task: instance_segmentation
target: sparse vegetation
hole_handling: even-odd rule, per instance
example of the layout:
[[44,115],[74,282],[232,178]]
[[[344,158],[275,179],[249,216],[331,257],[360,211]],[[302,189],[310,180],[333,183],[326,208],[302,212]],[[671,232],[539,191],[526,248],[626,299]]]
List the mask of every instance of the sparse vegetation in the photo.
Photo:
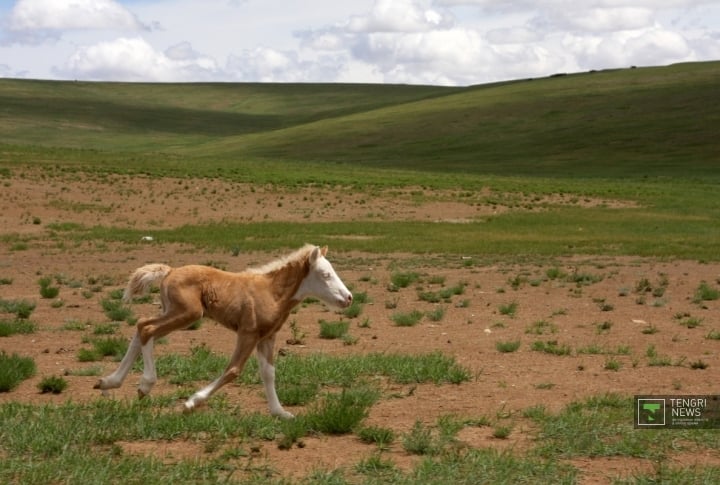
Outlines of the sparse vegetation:
[[121,300],[112,298],[110,299],[102,299],[101,304],[106,316],[113,322],[127,321],[129,323],[133,322],[133,314],[131,308],[123,304]]
[[415,282],[419,279],[420,275],[414,272],[395,272],[391,274],[391,284],[390,288],[392,289],[407,288],[411,284]]
[[694,302],[699,304],[706,301],[711,301],[716,300],[720,298],[720,290],[709,285],[706,281],[702,281],[698,287],[695,292],[694,298]]
[[30,334],[35,332],[37,327],[35,323],[28,320],[20,319],[8,320],[0,319],[0,337],[7,337],[16,334]]
[[403,313],[399,312],[395,313],[391,316],[392,321],[394,322],[396,326],[409,327],[417,325],[423,317],[423,313],[417,310],[413,310],[412,312],[407,313]]
[[34,375],[36,371],[36,365],[33,359],[28,357],[22,357],[15,353],[8,355],[4,350],[0,350],[0,392],[8,392],[14,389],[24,380]]
[[41,297],[45,299],[49,299],[56,298],[59,294],[60,288],[52,285],[52,279],[49,277],[44,277],[39,280],[40,289],[40,293]]
[[323,320],[319,321],[320,327],[320,337],[324,339],[336,339],[341,338],[346,335],[349,329],[349,321],[334,321],[330,322]]
[[67,387],[68,383],[64,378],[57,376],[49,376],[42,379],[38,386],[41,393],[46,393],[59,394],[63,392]]
[[[713,103],[720,63],[702,63],[657,69],[617,70],[466,88],[424,86],[212,85],[61,83],[0,79],[0,91],[11,104],[2,112],[0,158],[0,181],[6,189],[22,180],[44,188],[47,206],[72,214],[71,222],[29,208],[0,238],[12,262],[3,267],[2,298],[37,295],[37,279],[55,270],[49,259],[87,253],[105,265],[117,260],[109,275],[80,276],[87,266],[77,265],[78,275],[52,275],[45,286],[59,289],[63,297],[39,295],[38,313],[33,302],[0,299],[0,331],[10,334],[6,347],[32,340],[39,373],[52,373],[60,360],[71,389],[107,372],[129,330],[117,322],[135,322],[117,287],[151,251],[175,248],[169,257],[236,269],[253,252],[278,252],[309,241],[329,245],[339,272],[359,276],[354,305],[336,314],[308,299],[283,336],[276,362],[279,398],[298,418],[286,422],[251,410],[262,391],[254,356],[235,386],[215,396],[201,412],[181,416],[175,409],[189,393],[219,376],[230,358],[200,343],[215,330],[208,321],[203,333],[177,336],[188,340],[189,352],[158,351],[159,392],[145,400],[85,398],[85,392],[58,399],[38,395],[26,381],[16,402],[12,390],[0,406],[0,483],[39,483],[73,482],[114,483],[149,477],[163,483],[463,483],[479,478],[488,483],[574,483],[586,481],[585,464],[609,457],[657,465],[609,478],[619,483],[716,483],[720,473],[713,464],[686,465],[668,456],[715,455],[718,445],[711,432],[700,430],[642,433],[633,430],[631,397],[603,393],[552,409],[531,402],[575,396],[577,381],[638,380],[642,365],[670,365],[669,390],[691,389],[714,369],[718,275],[717,160]],[[318,435],[324,446],[340,443],[368,449],[348,463],[286,478],[268,447],[277,444],[294,461],[301,446],[310,462]],[[216,207],[219,218],[191,208],[181,227],[157,217],[143,222],[145,207],[162,206],[171,215],[175,200],[233,200],[233,212]],[[479,394],[493,420],[441,415],[435,423],[422,411],[440,399]],[[395,204],[410,201],[424,218],[424,204],[465,204],[467,216],[441,215],[437,220],[394,217]],[[497,367],[499,361],[522,363],[523,356],[559,371],[513,389],[512,366]],[[129,179],[164,189],[134,207],[118,205],[92,187],[111,187],[134,199],[139,193]],[[351,322],[337,341],[318,341],[318,333],[305,335],[323,313]],[[535,353],[507,353],[523,333],[533,336]],[[411,407],[419,422],[396,421],[387,429],[384,417]],[[394,466],[407,440],[423,457]],[[529,403],[525,411],[499,403],[519,390]],[[74,179],[86,185],[91,202],[73,200]],[[456,436],[466,426],[489,426],[468,440]],[[177,444],[189,451],[163,456],[157,450]],[[614,322],[593,322],[598,310],[612,312]],[[149,226],[156,241],[136,251]],[[289,217],[280,221],[262,214],[277,207]],[[374,446],[334,437],[334,433],[353,434]],[[433,348],[433,354],[395,354],[410,349]],[[311,201],[313,209],[289,200],[297,194]],[[157,294],[133,300],[133,304],[153,304]],[[43,264],[15,269],[40,254]],[[525,114],[521,138],[517,136],[517,113]],[[251,192],[252,211],[236,195]],[[407,343],[386,337],[389,333],[416,339]],[[137,365],[124,388],[132,394]],[[473,364],[472,373],[448,355]],[[370,427],[363,418],[377,405]],[[380,303],[374,307],[365,300],[369,293]],[[427,137],[427,126],[443,127]],[[561,362],[554,355],[577,355]],[[80,366],[75,359],[100,362]],[[99,302],[110,322],[99,316]]]
[[15,314],[18,319],[28,319],[36,307],[35,303],[25,299],[13,300],[5,300],[0,298],[0,312],[5,313],[10,313]]
[[540,335],[547,334],[555,334],[558,330],[556,325],[552,323],[545,320],[538,320],[526,328],[525,333],[528,334]]
[[532,350],[551,354],[556,355],[569,355],[573,352],[570,346],[565,344],[560,344],[555,340],[551,341],[535,341],[532,345]]
[[496,342],[496,348],[499,352],[504,353],[509,353],[514,352],[519,349],[521,343],[520,339],[515,341],[509,341],[505,342],[501,341]]
[[510,302],[512,303],[504,304],[500,305],[499,310],[500,314],[508,316],[513,317],[516,315],[519,305],[517,302]]

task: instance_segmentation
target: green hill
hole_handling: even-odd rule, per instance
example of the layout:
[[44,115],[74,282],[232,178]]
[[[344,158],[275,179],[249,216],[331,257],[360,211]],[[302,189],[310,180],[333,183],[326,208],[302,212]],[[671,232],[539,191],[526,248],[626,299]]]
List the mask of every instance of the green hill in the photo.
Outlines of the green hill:
[[161,163],[214,170],[263,161],[279,163],[314,162],[370,167],[479,174],[568,177],[693,176],[717,175],[720,156],[720,82],[720,61],[663,67],[604,71],[461,88],[422,86],[312,84],[135,84],[0,80],[0,162],[57,160],[125,167]]

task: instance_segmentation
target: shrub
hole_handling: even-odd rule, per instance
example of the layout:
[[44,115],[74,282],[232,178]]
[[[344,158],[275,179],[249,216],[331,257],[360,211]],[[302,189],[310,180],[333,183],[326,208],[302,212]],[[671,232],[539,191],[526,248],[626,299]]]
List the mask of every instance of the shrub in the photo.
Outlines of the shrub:
[[33,359],[28,357],[21,357],[14,353],[9,357],[4,350],[0,352],[0,392],[8,392],[14,389],[22,381],[34,375],[36,371],[36,365]]
[[59,293],[59,288],[57,287],[51,286],[52,280],[50,277],[44,277],[39,280],[40,290],[40,294],[42,298],[47,299],[51,299],[57,297]]
[[446,309],[441,306],[437,306],[434,310],[426,312],[426,315],[428,319],[434,322],[438,322],[442,320],[444,318]]
[[108,337],[106,338],[98,339],[93,341],[93,350],[102,357],[113,357],[117,359],[121,359],[127,350],[128,344],[124,337]]
[[124,305],[121,300],[106,299],[101,301],[102,306],[105,314],[111,321],[126,321],[132,317],[132,311],[129,307]]
[[4,300],[0,299],[0,312],[7,313],[13,313],[20,319],[27,319],[31,315],[35,308],[36,304],[27,300]]
[[720,292],[715,288],[710,287],[707,282],[703,281],[700,284],[695,293],[694,302],[698,303],[702,301],[709,301],[716,300],[720,298]]
[[564,271],[557,267],[553,267],[546,270],[546,275],[549,279],[553,280],[558,279],[563,279],[567,278],[567,274]]
[[435,441],[433,438],[431,430],[420,422],[419,420],[416,420],[412,429],[407,433],[403,435],[402,443],[405,450],[409,453],[419,455],[427,455],[435,452]]
[[362,310],[362,305],[358,300],[353,300],[352,304],[342,312],[345,317],[350,318],[355,318],[361,314]]
[[516,351],[520,347],[521,341],[517,340],[518,341],[512,341],[504,342],[500,341],[496,342],[496,348],[499,352],[504,353],[510,353]]
[[548,353],[555,355],[571,355],[571,348],[565,344],[561,345],[556,341],[547,341],[549,342],[535,341],[532,346],[532,350],[537,351]]
[[77,355],[78,361],[83,362],[95,362],[101,360],[101,356],[98,352],[93,349],[82,348],[78,350]]
[[369,407],[373,405],[379,397],[379,391],[366,386],[350,389],[345,389],[339,394],[329,394],[312,409],[308,417],[311,428],[317,432],[335,435],[350,433],[367,416]]
[[540,320],[535,322],[526,328],[525,333],[528,334],[542,335],[546,333],[556,333],[558,330],[556,325],[550,322],[544,320]]
[[518,303],[517,302],[513,302],[508,304],[502,305],[500,305],[499,310],[500,314],[508,316],[513,317],[516,315],[518,307]]
[[340,338],[345,335],[348,331],[349,327],[349,322],[344,321],[328,322],[324,320],[320,320],[320,338],[327,339],[336,339]]
[[314,382],[308,383],[285,383],[281,386],[278,386],[277,392],[279,400],[285,405],[290,406],[302,406],[307,404],[315,398],[320,388],[319,384]]
[[512,431],[512,427],[509,426],[499,425],[493,429],[493,434],[492,436],[497,439],[507,439]]
[[392,429],[381,427],[370,426],[361,428],[356,432],[361,441],[365,443],[378,445],[381,448],[385,448],[395,440],[395,435]]
[[68,383],[64,378],[57,376],[49,376],[51,377],[46,377],[38,384],[38,388],[41,393],[48,393],[59,394],[67,388]]
[[396,272],[391,274],[391,282],[394,287],[399,288],[405,288],[419,279],[419,274],[414,272]]
[[0,337],[5,337],[16,334],[27,334],[34,333],[36,329],[36,324],[27,320],[16,319],[14,320],[0,320]]
[[415,310],[409,313],[394,313],[391,318],[396,325],[399,326],[406,327],[413,326],[420,322],[423,316],[423,313],[417,310]]

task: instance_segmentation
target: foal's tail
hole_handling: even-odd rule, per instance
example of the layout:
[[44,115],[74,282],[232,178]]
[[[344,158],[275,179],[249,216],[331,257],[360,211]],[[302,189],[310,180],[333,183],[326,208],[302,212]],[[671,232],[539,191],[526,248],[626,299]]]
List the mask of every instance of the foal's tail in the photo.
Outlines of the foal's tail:
[[130,278],[123,294],[123,300],[126,302],[130,301],[132,297],[146,293],[152,284],[165,278],[172,268],[164,264],[148,264],[137,269]]

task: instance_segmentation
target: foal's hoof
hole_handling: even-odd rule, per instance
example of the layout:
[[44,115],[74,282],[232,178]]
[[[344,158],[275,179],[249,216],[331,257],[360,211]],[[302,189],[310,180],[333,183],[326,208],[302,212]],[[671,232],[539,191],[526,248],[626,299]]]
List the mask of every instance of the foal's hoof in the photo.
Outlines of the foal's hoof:
[[284,420],[290,420],[295,418],[294,414],[284,410],[277,412],[270,413],[274,416]]
[[142,399],[146,397],[149,394],[138,388],[137,390],[138,398],[138,399]]
[[96,382],[96,383],[93,387],[93,389],[103,389],[103,380],[101,379]]

